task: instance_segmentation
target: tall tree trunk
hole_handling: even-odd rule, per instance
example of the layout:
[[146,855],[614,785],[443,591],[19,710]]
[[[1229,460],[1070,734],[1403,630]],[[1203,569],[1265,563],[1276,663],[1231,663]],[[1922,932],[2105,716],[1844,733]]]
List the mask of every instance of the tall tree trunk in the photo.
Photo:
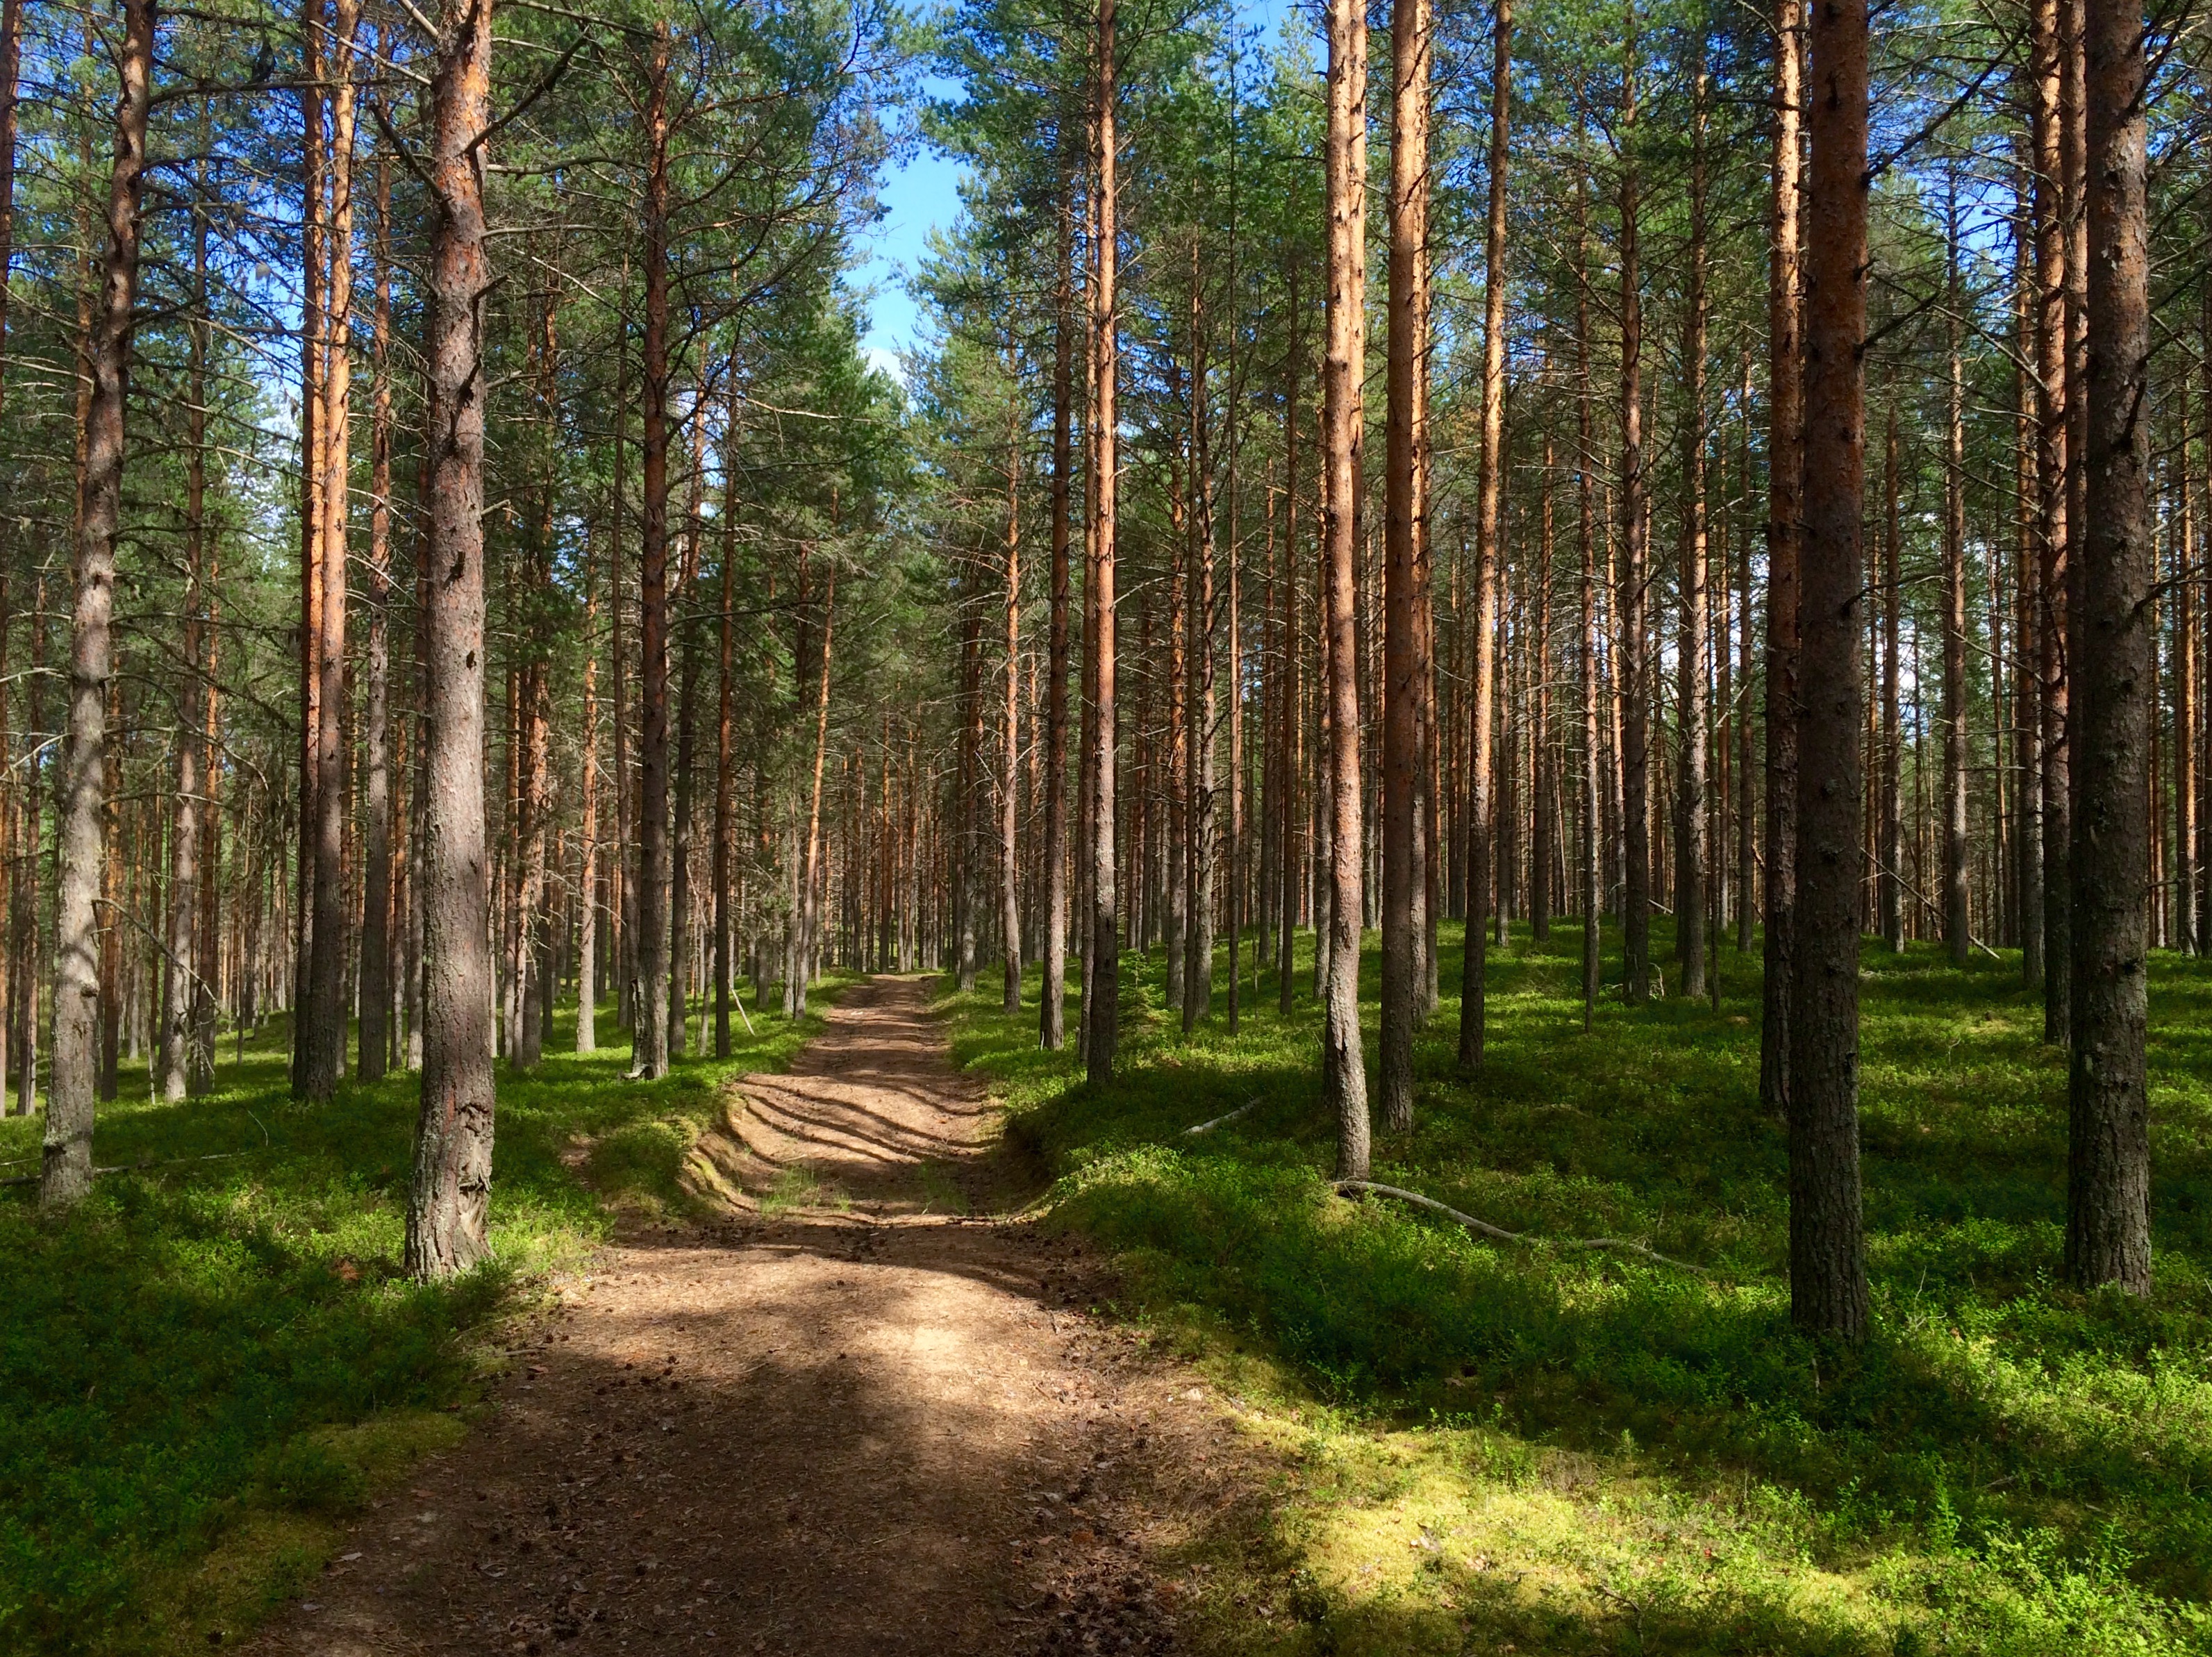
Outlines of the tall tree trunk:
[[355,105],[353,54],[360,0],[336,0],[330,61],[334,78],[329,159],[331,205],[325,249],[328,267],[318,528],[320,537],[320,639],[317,665],[320,678],[315,751],[316,830],[304,1079],[307,1097],[325,1101],[333,1095],[343,1070],[348,1027],[346,990],[349,899],[344,859],[347,813],[345,725],[345,645],[349,550],[352,174]]
[[1458,1057],[1462,1067],[1478,1067],[1484,1060],[1486,1031],[1486,935],[1491,897],[1494,803],[1492,797],[1492,736],[1502,495],[1504,469],[1507,179],[1510,157],[1511,0],[1497,0],[1493,17],[1484,352],[1480,394],[1482,440],[1474,590],[1473,661],[1466,816],[1466,908]]
[[[1956,166],[1953,161],[1947,198],[1947,387],[1943,579],[1943,659],[1942,690],[1943,738],[1944,938],[1954,967],[1966,967],[1972,946],[1968,855],[1968,692],[1966,661],[1966,606],[1965,470],[1965,387],[1960,344],[1963,297],[1959,272],[1959,230]],[[1990,640],[1992,661],[1998,658],[1998,640]],[[2000,681],[1992,677],[1992,697],[1998,695]]]
[[1091,304],[1092,359],[1096,378],[1091,404],[1092,489],[1095,496],[1094,537],[1087,586],[1093,723],[1089,855],[1091,986],[1085,1029],[1086,1072],[1095,1083],[1110,1078],[1118,1045],[1118,897],[1116,880],[1115,588],[1116,571],[1116,0],[1100,0],[1097,16],[1095,116],[1097,123],[1095,276]]
[[652,39],[644,120],[649,155],[644,200],[645,320],[641,367],[643,398],[643,501],[639,603],[641,660],[641,769],[635,938],[638,1005],[635,1008],[633,1074],[649,1080],[664,1076],[668,1067],[669,976],[667,908],[669,777],[667,556],[668,551],[669,245],[668,88],[672,39],[664,21]]
[[1903,741],[1900,702],[1900,635],[1902,588],[1899,568],[1901,533],[1897,406],[1893,385],[1889,395],[1884,450],[1884,531],[1880,622],[1881,642],[1877,846],[1880,931],[1892,953],[1902,953],[1905,946],[1903,853],[1901,831]]
[[596,526],[587,531],[583,575],[585,602],[580,762],[578,998],[574,1043],[577,1053],[596,1052],[596,1018],[602,964],[600,914],[602,906],[612,895],[603,883],[604,861],[599,840],[599,628],[601,603],[595,550]]
[[301,736],[298,830],[295,841],[291,1084],[295,1096],[307,1096],[310,1034],[307,1013],[313,949],[313,895],[319,816],[316,798],[322,683],[322,529],[324,386],[327,349],[325,331],[326,171],[324,0],[301,0],[301,28],[304,61],[299,96],[302,119],[302,275],[301,396]]
[[2149,1152],[2145,1051],[2150,818],[2143,809],[2155,731],[2151,592],[2156,570],[2148,496],[2150,324],[2144,22],[2140,7],[2118,0],[2091,0],[2086,8],[2087,367],[2087,507],[2078,634],[2075,770],[2080,793],[2074,818],[2069,1144],[2066,1258],[2069,1278],[2084,1290],[2110,1284],[2142,1296],[2151,1290]]
[[1864,1339],[1869,1312],[1863,1239],[1858,1134],[1859,833],[1863,791],[1859,745],[1863,706],[1860,650],[1865,598],[1863,531],[1869,93],[1868,12],[1865,0],[1829,0],[1813,12],[1807,282],[1800,747],[1790,1038],[1790,1263],[1793,1320],[1802,1331],[1855,1344]]
[[[1410,1132],[1413,1120],[1413,1047],[1423,987],[1418,918],[1420,739],[1418,620],[1427,436],[1422,364],[1427,348],[1428,296],[1422,261],[1427,239],[1428,127],[1431,46],[1428,0],[1394,0],[1388,281],[1383,692],[1382,973],[1378,1080],[1385,1127],[1395,1134]],[[1500,0],[1500,52],[1510,24],[1510,0]],[[1493,115],[1503,128],[1503,103]]]
[[800,957],[795,974],[794,1015],[803,1017],[806,1011],[806,992],[816,956],[816,939],[818,933],[822,871],[821,807],[830,695],[836,566],[833,556],[825,582],[811,789],[805,853]]
[[1706,139],[1709,83],[1702,37],[1695,48],[1689,214],[1689,263],[1683,365],[1687,404],[1682,439],[1683,502],[1679,570],[1680,607],[1677,643],[1678,777],[1675,803],[1675,952],[1683,996],[1700,999],[1707,989],[1706,881],[1712,871],[1707,816],[1711,713],[1709,656],[1708,528],[1705,470],[1707,435]]
[[1599,587],[1593,482],[1596,463],[1593,379],[1590,365],[1589,181],[1586,167],[1578,163],[1576,181],[1576,359],[1577,530],[1581,576],[1578,665],[1582,722],[1581,790],[1583,1024],[1586,1035],[1591,1029],[1601,986],[1604,887],[1601,850],[1602,787],[1597,592]]
[[87,350],[90,384],[74,566],[75,590],[68,725],[59,803],[52,1089],[44,1126],[40,1202],[48,1211],[69,1208],[88,1193],[93,1177],[92,1144],[97,1083],[98,948],[107,704],[112,671],[112,625],[125,447],[125,416],[139,264],[139,210],[145,167],[155,21],[155,0],[125,0],[123,39],[115,58],[120,83],[107,203],[101,291]]
[[1532,939],[1549,941],[1551,923],[1553,850],[1556,836],[1552,761],[1550,705],[1552,657],[1551,627],[1553,567],[1554,547],[1553,488],[1556,458],[1555,444],[1547,422],[1540,485],[1538,561],[1529,602],[1534,634],[1528,717],[1530,728],[1532,816],[1529,867],[1528,909]]
[[1770,1115],[1786,1118],[1789,1108],[1790,975],[1794,967],[1800,650],[1800,589],[1803,501],[1804,374],[1800,257],[1802,231],[1804,0],[1776,0],[1774,126],[1769,252],[1769,393],[1765,680],[1765,807],[1760,1103]]
[[1299,434],[1304,341],[1299,304],[1299,265],[1294,258],[1285,276],[1291,338],[1285,365],[1284,624],[1280,650],[1282,685],[1279,708],[1281,780],[1279,792],[1279,861],[1281,885],[1278,934],[1279,1011],[1286,1016],[1292,1010],[1295,991],[1295,948],[1299,908],[1300,874],[1306,859],[1300,831],[1304,780],[1304,690],[1302,672],[1305,644],[1300,617],[1306,612],[1299,599],[1298,543]]
[[[1006,521],[1005,528],[1005,675],[998,826],[1004,962],[1003,1005],[1009,1015],[1019,1012],[1022,965],[1018,852],[1019,735],[1020,604],[1019,517],[1020,446],[1011,401],[1006,465]],[[1011,372],[1018,367],[1010,345],[1007,365]]]
[[556,501],[556,465],[559,443],[557,287],[550,282],[540,294],[532,319],[540,430],[532,522],[525,532],[522,616],[517,618],[523,659],[520,707],[519,841],[512,851],[520,867],[514,889],[516,905],[514,982],[520,1018],[509,1062],[519,1070],[532,1069],[540,1059],[548,1015],[547,982],[550,945],[547,932],[550,749],[549,665],[552,618],[550,613]]
[[2191,461],[2188,387],[2184,380],[2178,464],[2179,531],[2175,549],[2172,743],[2174,760],[2175,856],[2175,933],[2177,947],[2187,953],[2203,953],[2198,934],[2199,867],[2197,858],[2197,755],[2199,692],[2197,598],[2187,575],[2196,566],[2198,543]]
[[730,1057],[732,1041],[729,1016],[733,991],[732,884],[735,828],[732,790],[734,691],[734,583],[738,543],[738,418],[739,396],[735,363],[731,364],[724,438],[718,660],[717,755],[713,858],[714,1053],[718,1059]]
[[1049,1052],[1065,1046],[1066,954],[1070,903],[1066,810],[1068,611],[1070,595],[1070,492],[1072,464],[1072,359],[1073,343],[1073,179],[1071,169],[1063,164],[1059,207],[1054,350],[1052,469],[1050,489],[1050,608],[1047,697],[1043,866],[1046,886],[1046,914],[1040,1018],[1040,1046]]
[[1646,631],[1649,598],[1647,483],[1642,438],[1642,305],[1639,253],[1639,179],[1636,153],[1639,130],[1636,0],[1628,0],[1625,11],[1620,200],[1621,355],[1620,377],[1622,582],[1618,605],[1620,668],[1615,689],[1623,704],[1622,791],[1624,879],[1624,964],[1627,993],[1632,1003],[1643,1003],[1650,994],[1650,685]]
[[386,1072],[390,1047],[393,948],[391,853],[393,823],[389,727],[389,637],[386,617],[392,601],[390,523],[392,409],[389,363],[391,313],[388,157],[380,149],[376,171],[375,292],[373,345],[372,464],[370,512],[370,613],[363,735],[366,780],[365,866],[361,974],[360,1077],[367,1083],[380,1080]]
[[1186,1035],[1210,1009],[1213,962],[1217,774],[1214,739],[1215,690],[1212,479],[1206,390],[1210,368],[1195,236],[1192,246],[1192,378],[1189,460],[1190,533],[1188,543],[1190,561],[1186,628],[1188,677],[1185,710],[1187,867],[1185,962],[1182,1015]]
[[1322,1089],[1339,1124],[1337,1174],[1341,1178],[1364,1178],[1369,1171],[1370,1130],[1358,998],[1364,899],[1355,561],[1360,545],[1365,240],[1367,29],[1358,0],[1329,0],[1326,17],[1328,45],[1326,161],[1328,261],[1323,431],[1325,583],[1322,607],[1328,713],[1330,945],[1324,1000]]
[[487,1257],[495,1099],[492,1049],[493,974],[488,932],[489,876],[483,794],[485,593],[483,557],[483,392],[480,301],[490,282],[482,195],[483,144],[489,130],[492,0],[447,0],[432,71],[426,464],[430,467],[423,646],[426,688],[423,1071],[405,1242],[405,1268],[417,1278],[442,1278],[469,1270]]

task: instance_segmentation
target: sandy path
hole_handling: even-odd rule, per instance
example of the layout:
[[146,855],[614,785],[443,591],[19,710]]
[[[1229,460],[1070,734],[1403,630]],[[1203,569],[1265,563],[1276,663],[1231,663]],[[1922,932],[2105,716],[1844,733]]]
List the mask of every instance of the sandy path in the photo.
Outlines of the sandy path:
[[950,1066],[921,981],[881,978],[854,989],[789,1075],[749,1077],[718,1162],[734,1186],[810,1193],[805,1207],[734,1215],[728,1228],[630,1237],[611,1247],[519,1352],[490,1421],[371,1513],[313,1593],[263,1632],[256,1650],[317,1654],[588,1651],[975,1654],[1164,1650],[1174,1647],[1170,1599],[1146,1563],[1223,1499],[1203,1467],[1221,1420],[1201,1386],[1080,1314],[1091,1273],[1082,1257],[1019,1223],[963,1218],[954,1211],[992,1198],[988,1102]]

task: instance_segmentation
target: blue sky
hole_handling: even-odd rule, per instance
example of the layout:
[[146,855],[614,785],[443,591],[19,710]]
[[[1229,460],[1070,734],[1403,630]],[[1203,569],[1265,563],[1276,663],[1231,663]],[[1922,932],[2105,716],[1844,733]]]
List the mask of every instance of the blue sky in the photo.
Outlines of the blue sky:
[[[856,285],[873,288],[863,346],[872,362],[897,375],[897,356],[917,344],[921,324],[917,309],[904,284],[925,252],[932,230],[951,226],[959,213],[958,189],[965,167],[925,144],[899,164],[886,169],[878,192],[886,215],[866,239],[866,251],[854,275]],[[1234,0],[1240,21],[1246,28],[1259,27],[1263,40],[1272,43],[1295,0]],[[929,76],[926,89],[935,96],[957,94],[957,84]]]

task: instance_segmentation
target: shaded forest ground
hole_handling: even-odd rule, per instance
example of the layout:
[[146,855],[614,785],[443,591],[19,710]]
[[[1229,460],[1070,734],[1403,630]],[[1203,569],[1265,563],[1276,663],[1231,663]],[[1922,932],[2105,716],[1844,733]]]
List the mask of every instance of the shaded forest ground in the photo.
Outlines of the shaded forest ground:
[[[1135,974],[1121,1071],[1095,1090],[986,993],[957,999],[956,1053],[1006,1093],[1018,1133],[1058,1171],[1054,1215],[1119,1251],[1132,1289],[1124,1314],[1186,1344],[1238,1399],[1246,1436],[1295,1470],[1271,1518],[1216,1543],[1191,1579],[1212,1642],[1234,1652],[1851,1653],[2154,1653],[2212,1650],[2212,969],[2166,955],[2154,964],[2152,1059],[2157,1293],[2149,1302],[2075,1295],[2061,1281],[2066,1076],[2011,958],[1955,972],[1931,949],[1865,955],[1863,1147],[1877,1332],[1856,1359],[1814,1350],[1787,1323],[1784,1134],[1757,1104],[1757,961],[1723,949],[1723,1005],[1601,1004],[1593,1035],[1582,1033],[1577,926],[1493,951],[1490,1062],[1478,1081],[1455,1073],[1457,1000],[1448,992],[1418,1052],[1420,1114],[1410,1139],[1379,1139],[1375,1176],[1543,1239],[1627,1237],[1706,1268],[1706,1276],[1607,1253],[1492,1243],[1389,1199],[1348,1203],[1324,1187],[1334,1135],[1320,1104],[1309,958],[1292,1017],[1276,1014],[1274,974],[1244,982],[1242,1032],[1226,1033],[1224,991],[1193,1039],[1163,1010],[1159,958]],[[1257,1101],[1249,1112],[1196,1138],[1183,1130]],[[1458,974],[1458,929],[1445,928],[1446,991]]]
[[[626,1082],[628,1041],[604,1009],[596,1055],[553,1054],[527,1079],[501,1073],[492,1215],[497,1267],[441,1289],[408,1284],[398,1272],[416,1090],[413,1076],[346,1086],[326,1108],[290,1101],[284,1030],[222,1047],[214,1092],[176,1107],[149,1103],[145,1065],[124,1065],[118,1103],[101,1107],[94,1161],[137,1170],[101,1177],[89,1202],[59,1224],[38,1217],[33,1186],[0,1190],[0,1650],[175,1650],[249,1624],[313,1576],[352,1518],[422,1455],[459,1441],[501,1367],[502,1331],[540,1299],[545,1274],[580,1262],[616,1226],[687,1212],[690,1147],[721,1113],[720,1083],[747,1071],[781,1069],[820,1026],[826,995],[799,1025],[759,1012],[727,1061],[695,1059],[653,1085]],[[39,1122],[0,1120],[0,1177],[36,1169]],[[573,1011],[554,1036],[567,1046]]]

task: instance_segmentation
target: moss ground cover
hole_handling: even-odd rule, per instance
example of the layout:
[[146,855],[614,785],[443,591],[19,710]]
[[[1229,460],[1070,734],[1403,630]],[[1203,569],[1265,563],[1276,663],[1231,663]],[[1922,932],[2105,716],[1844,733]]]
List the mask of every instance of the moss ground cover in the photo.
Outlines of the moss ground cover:
[[[1130,957],[1124,1065],[1097,1089],[983,997],[956,998],[957,1053],[1004,1091],[1014,1126],[1056,1171],[1053,1212],[1124,1253],[1138,1315],[1218,1367],[1244,1403],[1243,1423],[1296,1470],[1264,1525],[1192,1542],[1193,1581],[1222,1645],[1248,1650],[1644,1652],[2183,1652],[2212,1648],[2212,969],[2162,955],[2153,968],[2152,1056],[2157,1291],[2148,1302],[2073,1293],[2061,1281],[2066,1075],[2011,959],[1954,970],[1932,949],[1864,956],[1863,1109],[1868,1241],[1878,1329],[1861,1354],[1816,1349],[1788,1326],[1784,1132],[1758,1105],[1757,960],[1723,950],[1723,1003],[1603,1004],[1583,1032],[1576,926],[1535,944],[1522,927],[1493,956],[1490,1059],[1478,1077],[1456,1073],[1457,1003],[1449,993],[1420,1041],[1416,1130],[1377,1142],[1375,1176],[1547,1241],[1503,1246],[1390,1200],[1345,1201],[1325,1187],[1334,1132],[1320,1106],[1310,963],[1292,1015],[1279,1016],[1272,972],[1228,1033],[1224,992],[1192,1038],[1161,1010],[1162,964]],[[1557,1243],[1600,1235],[1631,1239],[1705,1268],[1705,1275]],[[1257,1100],[1255,1108],[1197,1138],[1182,1130]],[[1443,980],[1455,982],[1460,939],[1446,927]]]
[[[42,1219],[27,1186],[0,1191],[0,1650],[128,1652],[209,1648],[307,1578],[326,1557],[343,1520],[423,1452],[458,1440],[484,1375],[500,1363],[500,1330],[546,1272],[577,1264],[623,1211],[650,1218],[686,1208],[684,1162],[693,1140],[720,1110],[716,1089],[726,1076],[783,1065],[819,1023],[760,1014],[728,1061],[692,1059],[657,1084],[627,1082],[627,1040],[603,1012],[597,1054],[554,1053],[529,1077],[501,1074],[492,1215],[496,1259],[488,1270],[438,1289],[409,1284],[398,1271],[416,1093],[411,1076],[344,1087],[329,1106],[290,1102],[283,1031],[223,1051],[213,1092],[175,1107],[149,1102],[144,1065],[124,1066],[118,1102],[101,1110],[95,1161],[135,1170],[101,1177],[92,1199],[64,1223]],[[36,1169],[37,1122],[0,1120],[0,1177]]]

